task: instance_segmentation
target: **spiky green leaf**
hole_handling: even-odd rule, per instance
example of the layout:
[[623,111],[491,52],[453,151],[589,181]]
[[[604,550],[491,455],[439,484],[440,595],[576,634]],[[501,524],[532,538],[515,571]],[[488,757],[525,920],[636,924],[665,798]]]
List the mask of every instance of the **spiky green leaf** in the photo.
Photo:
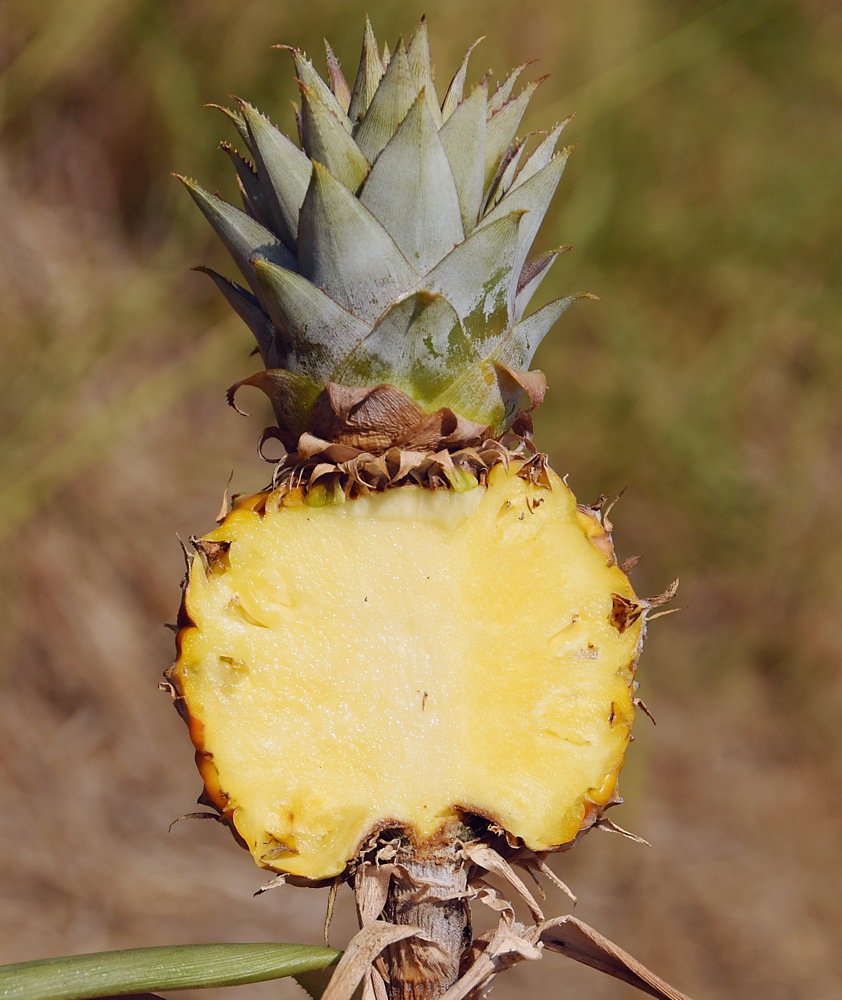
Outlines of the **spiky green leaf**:
[[483,203],[485,166],[485,136],[487,112],[487,83],[483,82],[472,91],[468,98],[461,102],[445,122],[438,135],[449,159],[458,194],[462,221],[465,234],[470,234],[477,224]]
[[494,93],[489,101],[489,114],[495,114],[510,100],[515,84],[522,73],[530,63],[526,62],[513,69],[503,83],[498,85]]
[[528,260],[523,266],[519,277],[515,302],[514,319],[520,321],[533,296],[560,254],[571,249],[569,246],[557,248]]
[[509,147],[502,163],[494,186],[487,200],[486,211],[498,203],[513,184],[517,170],[525,148],[525,140],[519,140]]
[[233,124],[239,135],[251,152],[249,145],[250,139],[244,118],[238,111],[218,104],[210,104],[206,106],[222,113]]
[[490,193],[504,159],[506,152],[514,140],[527,106],[541,81],[529,83],[517,97],[509,101],[499,110],[490,117],[487,124],[485,158],[485,192]]
[[525,212],[519,232],[519,244],[514,266],[518,277],[563,173],[569,152],[567,148],[559,153],[555,157],[528,180],[522,184],[514,186],[485,217],[484,222],[497,220],[515,211]]
[[477,355],[452,305],[440,295],[421,292],[407,297],[388,310],[368,335],[337,370],[331,381],[354,386],[367,386],[383,382],[396,385],[423,407],[427,407],[458,375],[477,360]]
[[415,283],[416,273],[387,232],[367,208],[325,169],[316,163],[309,188],[302,207],[299,226],[299,271],[356,316],[372,321]]
[[325,40],[326,57],[331,90],[342,108],[347,115],[351,99],[351,92],[339,62],[330,44]]
[[437,129],[442,127],[442,116],[437,95],[433,76],[426,19],[423,17],[407,48],[407,56],[411,73],[418,93],[425,92],[425,98],[429,106],[430,113]]
[[277,232],[283,241],[291,250],[295,249],[299,213],[309,182],[312,166],[306,155],[296,145],[254,108],[243,101],[242,109],[254,154],[265,202]]
[[524,183],[546,166],[553,157],[560,134],[572,118],[568,118],[555,127],[534,150],[515,179],[512,186],[516,187]]
[[243,203],[244,210],[264,226],[270,227],[272,223],[265,201],[258,176],[254,168],[248,160],[227,142],[221,142],[220,147],[229,157],[234,167]]
[[555,323],[572,303],[583,297],[592,297],[587,293],[582,292],[554,300],[514,326],[507,334],[505,338],[495,349],[492,354],[493,359],[513,369],[527,370],[531,364],[535,353],[541,342]]
[[369,172],[369,163],[351,135],[344,127],[330,107],[324,102],[320,93],[301,83],[302,103],[302,142],[307,156],[325,166],[337,180],[341,181],[351,192],[356,192]]
[[407,259],[420,274],[430,269],[464,239],[458,194],[450,163],[429,110],[429,105],[422,92],[395,134],[377,159],[361,192],[360,200],[384,226]]
[[209,276],[238,316],[246,323],[256,340],[261,357],[267,367],[279,367],[284,364],[275,328],[255,296],[234,282],[208,267],[200,266],[196,270]]
[[403,44],[400,42],[372,98],[367,111],[354,133],[357,143],[364,154],[372,164],[395,133],[416,99],[417,92]]
[[295,66],[297,78],[305,86],[318,94],[321,99],[334,113],[345,129],[350,132],[352,128],[351,122],[342,106],[329,87],[312,65],[304,53],[297,49],[291,48]]
[[383,75],[383,65],[380,59],[377,42],[369,19],[366,14],[366,19],[360,65],[354,86],[348,113],[349,119],[355,129],[362,116],[366,113]]
[[324,385],[338,364],[359,344],[369,331],[369,326],[301,275],[265,262],[256,261],[255,271],[266,308],[282,340],[285,359],[284,367],[294,371],[307,373]]
[[296,268],[296,260],[286,247],[271,232],[245,213],[212,194],[190,179],[179,176],[203,213],[250,284],[255,287],[255,278],[253,268],[250,262],[253,258],[262,258],[292,270]]
[[481,35],[467,50],[460,66],[449,85],[442,107],[442,113],[443,121],[447,121],[462,101],[468,66],[470,56],[476,46],[486,37]]

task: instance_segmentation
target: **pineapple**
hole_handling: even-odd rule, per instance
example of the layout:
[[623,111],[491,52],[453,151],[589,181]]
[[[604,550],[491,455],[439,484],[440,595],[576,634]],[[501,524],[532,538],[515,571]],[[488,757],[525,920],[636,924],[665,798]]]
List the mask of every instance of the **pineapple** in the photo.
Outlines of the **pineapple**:
[[359,888],[370,861],[401,861],[383,913],[394,922],[433,922],[415,905],[401,906],[398,874],[432,890],[451,872],[452,956],[446,971],[415,970],[436,997],[457,977],[466,942],[468,873],[490,845],[508,878],[509,862],[567,848],[613,804],[634,716],[635,668],[651,603],[638,598],[614,556],[610,523],[597,507],[583,507],[532,445],[530,414],[545,394],[545,377],[530,367],[536,348],[577,294],[527,314],[528,302],[563,248],[529,258],[529,251],[562,174],[569,150],[556,151],[564,122],[526,148],[517,131],[537,82],[515,94],[518,69],[490,94],[488,78],[466,91],[467,54],[441,102],[437,97],[424,22],[407,45],[381,54],[367,21],[359,71],[351,88],[329,47],[327,84],[301,51],[291,50],[301,96],[298,145],[245,101],[227,112],[245,153],[223,144],[235,167],[244,210],[232,206],[188,179],[180,178],[238,265],[243,286],[203,267],[254,335],[265,368],[228,391],[231,403],[243,384],[259,388],[271,399],[277,425],[263,433],[286,450],[266,491],[236,498],[216,529],[194,542],[179,624],[178,659],[166,676],[192,738],[205,788],[201,801],[214,807],[260,866],[297,883],[321,885],[349,878]]

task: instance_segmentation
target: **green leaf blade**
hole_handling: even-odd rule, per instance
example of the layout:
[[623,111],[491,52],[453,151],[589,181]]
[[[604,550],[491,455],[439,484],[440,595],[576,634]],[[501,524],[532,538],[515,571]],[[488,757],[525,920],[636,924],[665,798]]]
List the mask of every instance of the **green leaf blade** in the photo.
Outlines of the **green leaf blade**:
[[426,273],[464,239],[458,194],[450,163],[429,110],[429,104],[420,96],[377,159],[361,192],[360,200],[382,224],[406,258],[419,273]]
[[155,947],[63,957],[10,965],[0,967],[0,995],[6,1000],[73,1000],[154,991],[196,989],[247,984],[272,980],[328,967],[337,962],[342,954],[331,948],[288,944],[206,944]]

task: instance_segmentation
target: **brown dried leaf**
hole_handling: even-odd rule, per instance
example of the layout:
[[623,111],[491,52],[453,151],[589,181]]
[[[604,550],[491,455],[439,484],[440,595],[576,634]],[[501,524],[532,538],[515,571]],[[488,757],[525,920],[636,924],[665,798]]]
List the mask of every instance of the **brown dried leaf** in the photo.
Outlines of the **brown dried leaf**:
[[543,912],[526,886],[510,865],[498,852],[483,844],[469,844],[464,846],[463,852],[473,864],[497,875],[513,888],[517,894],[527,905],[533,918],[538,922],[543,922],[544,918]]
[[421,936],[420,929],[414,926],[397,926],[378,921],[362,928],[353,938],[338,965],[321,1000],[351,1000],[355,991],[366,975],[376,957],[388,946],[404,939]]
[[610,623],[622,634],[637,621],[646,609],[645,605],[640,604],[618,594],[612,594],[612,610],[609,616]]
[[365,976],[361,1000],[389,1000],[384,980],[382,976],[376,968],[370,968]]
[[649,598],[646,603],[649,609],[655,608],[664,605],[673,599],[677,592],[679,585],[679,578],[676,578],[663,593],[652,598]]
[[635,697],[633,701],[635,708],[639,708],[651,721],[653,725],[657,724],[654,716],[643,701],[642,699]]
[[406,436],[423,418],[422,412],[411,399],[395,387],[383,384],[370,388],[353,388],[329,382],[316,401],[309,428],[312,434],[323,439],[374,453],[386,451],[398,440]]
[[596,822],[594,826],[607,832],[619,834],[625,838],[648,847],[652,846],[648,841],[641,837],[632,833],[616,824],[605,816],[601,816]]
[[549,881],[564,892],[571,900],[575,906],[577,902],[577,897],[567,885],[564,881],[560,879],[557,875],[544,860],[540,855],[533,855],[523,860],[520,865],[530,872],[537,881],[537,874],[540,873]]
[[353,388],[329,382],[315,404],[306,437],[351,447],[372,454],[382,454],[396,446],[408,451],[431,452],[444,447],[451,449],[470,444],[479,444],[488,436],[489,428],[463,418],[446,407],[427,415],[405,394],[394,386],[384,384],[367,388]]
[[325,917],[323,928],[323,937],[326,946],[330,947],[329,936],[329,932],[334,912],[336,898],[341,881],[340,879],[334,879],[329,888]]
[[571,916],[567,915],[550,921],[541,928],[539,939],[548,950],[555,951],[616,978],[660,1000],[690,1000],[686,996],[658,977],[628,953],[586,924]]
[[270,399],[280,430],[296,434],[303,432],[310,422],[310,415],[320,391],[320,386],[310,378],[300,373],[282,369],[270,369],[260,371],[235,383],[226,391],[229,404],[242,415],[249,415],[237,406],[235,400],[238,392],[244,385],[260,389]]
[[221,524],[232,510],[231,500],[229,492],[231,483],[233,478],[233,470],[229,476],[223,496],[220,509],[215,521],[216,524]]
[[495,929],[475,939],[465,974],[441,996],[441,1000],[462,1000],[467,997],[474,997],[496,975],[521,961],[541,959],[541,952],[530,938],[535,936],[533,928],[529,931],[513,920],[510,913],[504,912]]
[[367,926],[380,918],[386,903],[393,867],[388,865],[380,865],[363,862],[356,870],[354,882],[354,888],[359,919],[362,926]]
[[535,410],[542,403],[547,387],[547,380],[543,373],[537,370],[531,371],[519,371],[495,361],[495,366],[501,370],[519,385],[526,393],[529,399],[529,411]]

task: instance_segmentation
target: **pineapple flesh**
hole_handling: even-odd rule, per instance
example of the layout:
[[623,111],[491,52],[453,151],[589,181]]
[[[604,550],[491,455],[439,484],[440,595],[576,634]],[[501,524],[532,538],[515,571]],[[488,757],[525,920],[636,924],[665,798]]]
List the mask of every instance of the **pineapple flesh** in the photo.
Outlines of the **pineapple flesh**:
[[595,515],[580,511],[569,489],[551,472],[545,487],[497,465],[485,485],[456,494],[409,486],[327,506],[285,506],[278,494],[244,500],[204,542],[203,558],[193,560],[185,608],[193,624],[182,634],[180,659],[172,675],[197,721],[198,761],[208,789],[262,866],[316,880],[341,874],[373,830],[398,827],[419,843],[435,843],[458,826],[465,814],[485,817],[537,852],[570,843],[613,797],[631,726],[633,670],[641,628],[640,620],[621,632],[612,620],[613,595],[635,598],[624,574],[591,539],[604,536]]
[[198,541],[185,585],[176,662],[167,675],[178,708],[189,724],[208,803],[214,806],[261,866],[314,884],[346,874],[378,831],[397,830],[418,856],[459,839],[493,837],[539,853],[568,846],[613,803],[634,714],[634,673],[648,611],[615,561],[608,522],[594,508],[584,508],[530,444],[530,412],[544,396],[544,376],[529,366],[542,339],[579,292],[527,313],[528,302],[562,249],[528,257],[568,153],[556,149],[563,122],[528,146],[516,136],[535,83],[516,92],[517,70],[491,94],[487,79],[466,92],[467,55],[441,102],[436,95],[424,22],[408,45],[382,56],[367,22],[359,73],[350,87],[329,48],[327,84],[301,52],[292,50],[301,96],[298,145],[245,102],[228,112],[245,153],[224,145],[236,169],[243,210],[181,178],[243,273],[244,286],[204,268],[252,332],[265,367],[244,383],[267,393],[277,421],[267,432],[287,449],[266,492],[238,499],[216,529]]

